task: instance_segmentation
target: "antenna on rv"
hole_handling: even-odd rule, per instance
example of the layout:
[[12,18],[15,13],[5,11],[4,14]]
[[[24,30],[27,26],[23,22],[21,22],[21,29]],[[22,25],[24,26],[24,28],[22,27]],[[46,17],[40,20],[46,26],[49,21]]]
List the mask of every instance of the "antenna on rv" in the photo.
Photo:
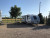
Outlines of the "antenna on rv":
[[40,14],[41,3],[40,1],[39,6],[39,12]]

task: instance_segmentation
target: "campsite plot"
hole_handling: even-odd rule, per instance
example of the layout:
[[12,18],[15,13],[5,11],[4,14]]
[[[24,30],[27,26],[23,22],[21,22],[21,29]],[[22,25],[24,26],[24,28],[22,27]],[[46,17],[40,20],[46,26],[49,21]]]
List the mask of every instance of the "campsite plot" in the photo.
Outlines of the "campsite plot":
[[50,26],[46,26],[40,25],[37,27],[32,26],[32,25],[20,24],[10,24],[4,25],[4,24],[0,26],[0,38],[50,38]]

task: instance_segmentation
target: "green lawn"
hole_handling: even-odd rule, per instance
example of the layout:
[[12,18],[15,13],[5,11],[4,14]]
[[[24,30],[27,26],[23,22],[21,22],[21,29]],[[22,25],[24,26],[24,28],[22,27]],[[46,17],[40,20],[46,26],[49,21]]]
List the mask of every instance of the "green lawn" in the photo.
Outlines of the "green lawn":
[[2,23],[10,23],[21,22],[21,20],[20,19],[16,19],[16,22],[15,19],[4,19],[3,18]]

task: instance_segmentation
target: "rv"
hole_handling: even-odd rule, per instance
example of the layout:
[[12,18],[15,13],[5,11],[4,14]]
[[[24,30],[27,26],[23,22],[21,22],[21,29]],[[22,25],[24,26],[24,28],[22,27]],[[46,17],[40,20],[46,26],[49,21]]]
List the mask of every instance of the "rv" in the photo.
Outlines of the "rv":
[[25,23],[36,24],[38,24],[40,21],[40,19],[38,15],[25,15],[23,16],[22,17],[22,22]]
[[0,24],[2,22],[1,11],[0,9]]

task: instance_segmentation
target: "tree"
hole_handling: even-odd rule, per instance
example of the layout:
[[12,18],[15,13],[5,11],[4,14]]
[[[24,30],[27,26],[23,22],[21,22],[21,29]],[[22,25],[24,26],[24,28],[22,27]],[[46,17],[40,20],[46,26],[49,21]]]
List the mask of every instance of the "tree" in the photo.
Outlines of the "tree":
[[50,12],[48,17],[49,19],[50,17]]
[[47,22],[47,15],[46,17],[46,24]]
[[44,19],[41,13],[38,14],[38,15],[40,18],[40,24],[44,24]]
[[46,17],[44,17],[44,24],[46,24]]
[[[15,19],[19,16],[21,15],[20,9],[21,11],[21,9],[15,5],[13,6],[15,7],[11,7],[10,11],[9,14],[10,12],[10,17],[12,18],[16,18]],[[15,20],[15,21],[16,21],[17,20]]]
[[50,14],[49,12],[47,23],[47,25],[50,25]]

